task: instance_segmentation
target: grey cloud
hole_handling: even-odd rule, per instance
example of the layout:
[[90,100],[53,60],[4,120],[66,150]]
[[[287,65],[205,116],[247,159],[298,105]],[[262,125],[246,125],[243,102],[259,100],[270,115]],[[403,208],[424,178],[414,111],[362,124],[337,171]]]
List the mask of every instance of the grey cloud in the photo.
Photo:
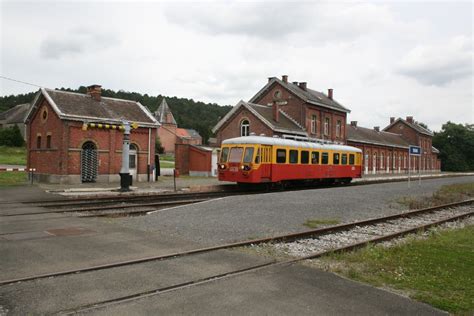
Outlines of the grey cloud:
[[[198,5],[197,4],[184,6],[180,4],[166,6],[164,15],[170,23],[191,28],[198,31],[214,35],[226,34],[237,35],[242,35],[275,41],[283,40],[290,35],[300,35],[302,38],[294,38],[301,43],[313,46],[321,42],[350,40],[367,34],[391,27],[395,24],[390,10],[385,6],[380,6],[372,4],[350,3],[332,4],[321,2],[314,3],[308,2],[281,2],[243,3],[229,3]],[[282,45],[291,45],[291,42],[280,44]]]
[[472,41],[465,37],[461,36],[452,39],[446,43],[436,46],[421,46],[414,49],[407,54],[400,64],[397,70],[398,73],[413,78],[423,84],[428,85],[442,86],[454,81],[468,77],[473,74],[473,62]]
[[102,33],[98,33],[85,29],[78,28],[56,37],[50,37],[43,40],[40,45],[40,56],[47,59],[59,59],[65,56],[71,56],[85,53],[93,51],[100,51],[111,47],[117,45],[119,41],[114,34]]
[[190,5],[185,8],[181,5],[174,5],[166,7],[165,15],[169,22],[179,25],[185,25],[199,31],[215,35],[222,34],[248,35],[258,37],[272,38],[283,37],[289,34],[305,29],[311,21],[309,13],[312,6],[305,4],[263,3],[252,4],[252,3],[223,3],[211,5]]

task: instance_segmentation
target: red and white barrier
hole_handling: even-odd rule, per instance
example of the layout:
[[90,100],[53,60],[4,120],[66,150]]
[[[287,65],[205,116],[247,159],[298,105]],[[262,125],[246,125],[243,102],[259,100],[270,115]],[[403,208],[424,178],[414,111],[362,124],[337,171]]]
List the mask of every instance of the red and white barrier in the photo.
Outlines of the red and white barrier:
[[0,168],[0,172],[12,171],[15,172],[23,172],[27,171],[28,172],[33,172],[37,170],[34,168],[28,168],[30,169],[26,168]]

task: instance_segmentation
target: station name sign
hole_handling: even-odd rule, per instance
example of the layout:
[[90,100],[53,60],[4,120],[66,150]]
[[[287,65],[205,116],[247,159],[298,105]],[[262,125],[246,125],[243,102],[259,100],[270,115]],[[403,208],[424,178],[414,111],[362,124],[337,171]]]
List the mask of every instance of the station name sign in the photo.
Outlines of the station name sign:
[[409,153],[410,155],[419,156],[421,155],[421,147],[417,146],[409,146]]

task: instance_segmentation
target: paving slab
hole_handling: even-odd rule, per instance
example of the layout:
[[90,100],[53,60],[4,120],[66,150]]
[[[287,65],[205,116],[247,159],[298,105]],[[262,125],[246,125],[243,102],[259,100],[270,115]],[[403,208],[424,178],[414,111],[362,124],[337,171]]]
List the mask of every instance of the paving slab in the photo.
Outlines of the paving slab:
[[0,279],[6,280],[34,275],[87,267],[93,265],[98,265],[151,256],[163,255],[189,249],[199,248],[198,244],[176,238],[170,238],[159,233],[148,233],[131,229],[121,228],[93,218],[80,218],[69,216],[60,218],[43,218],[43,220],[25,220],[18,222],[2,223],[2,227],[10,227],[3,230],[0,236],[0,253],[2,273]]
[[17,283],[6,286],[0,287],[0,305],[9,310],[9,315],[51,314],[113,299],[166,287],[194,280],[210,277],[237,269],[241,269],[264,263],[269,260],[246,254],[224,250],[210,253],[204,253],[185,257],[162,260],[96,271],[64,276]]
[[299,264],[275,267],[194,286],[124,303],[112,305],[105,308],[91,310],[80,314],[103,315],[284,315],[448,315],[446,313],[424,304],[396,294],[342,278],[337,275],[304,266]]

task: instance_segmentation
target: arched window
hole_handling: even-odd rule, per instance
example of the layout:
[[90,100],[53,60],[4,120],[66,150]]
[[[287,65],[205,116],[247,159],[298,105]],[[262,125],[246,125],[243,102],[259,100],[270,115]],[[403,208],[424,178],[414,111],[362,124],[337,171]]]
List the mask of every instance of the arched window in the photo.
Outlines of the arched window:
[[250,132],[249,133],[250,125],[249,120],[245,119],[241,121],[240,128],[240,132],[241,136],[249,136]]
[[383,151],[380,155],[380,169],[383,169],[384,167],[384,155]]
[[129,169],[136,169],[137,167],[137,157],[138,149],[136,145],[134,144],[130,144],[129,149]]
[[81,154],[81,178],[82,182],[95,182],[97,177],[98,171],[98,160],[97,147],[93,142],[89,141],[83,144]]
[[37,138],[37,148],[40,149],[41,147],[41,135],[38,135]]
[[47,135],[46,144],[46,148],[50,149],[51,147],[51,135]]

